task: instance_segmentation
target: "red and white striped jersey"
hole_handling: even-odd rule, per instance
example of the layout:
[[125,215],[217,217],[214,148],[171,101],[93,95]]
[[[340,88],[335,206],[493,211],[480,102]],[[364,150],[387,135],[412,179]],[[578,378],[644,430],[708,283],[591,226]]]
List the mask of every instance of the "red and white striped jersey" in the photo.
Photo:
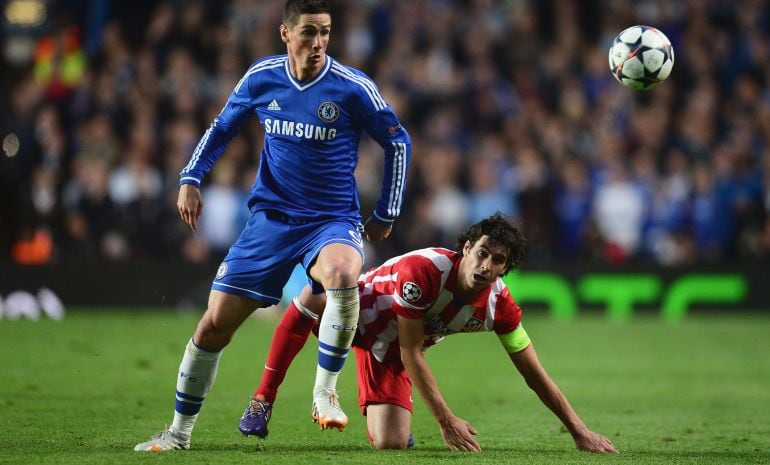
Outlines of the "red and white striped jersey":
[[397,315],[407,318],[424,320],[425,347],[429,347],[448,335],[461,332],[494,331],[499,334],[506,334],[517,328],[521,321],[521,310],[500,278],[478,294],[472,303],[460,303],[454,296],[459,264],[462,258],[459,253],[444,248],[425,248],[395,257],[359,277],[360,311],[357,334],[353,346],[371,351],[379,361],[400,361]]

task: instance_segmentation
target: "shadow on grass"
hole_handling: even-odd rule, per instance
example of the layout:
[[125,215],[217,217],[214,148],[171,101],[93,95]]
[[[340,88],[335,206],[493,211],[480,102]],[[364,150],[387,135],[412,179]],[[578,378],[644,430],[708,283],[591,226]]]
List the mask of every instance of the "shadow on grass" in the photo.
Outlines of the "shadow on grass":
[[[696,451],[625,450],[618,454],[595,454],[574,450],[515,447],[487,447],[479,454],[453,452],[442,446],[421,446],[413,449],[377,451],[368,445],[339,445],[311,442],[304,444],[280,442],[252,441],[229,442],[200,440],[194,443],[190,451],[175,451],[170,454],[190,455],[192,457],[212,453],[232,453],[267,457],[271,456],[282,457],[295,455],[299,457],[325,459],[342,458],[349,454],[352,458],[361,454],[366,454],[373,458],[377,456],[386,457],[396,455],[422,462],[431,463],[435,460],[443,461],[449,459],[460,462],[497,461],[496,456],[502,460],[518,462],[522,460],[538,463],[547,462],[551,460],[572,462],[591,463],[595,461],[607,463],[602,457],[610,459],[611,463],[684,463],[703,464],[707,463],[722,464],[770,464],[770,451],[756,449],[752,451]],[[111,453],[132,451],[134,444],[114,443],[100,447],[86,448],[92,452]]]
[[[373,451],[373,448],[365,445],[358,446],[344,445],[332,445],[315,443],[301,444],[288,444],[280,442],[269,443],[264,441],[256,442],[252,441],[234,442],[228,442],[200,440],[193,442],[189,451],[174,451],[170,453],[222,452],[263,453],[267,454],[303,453],[353,453]],[[93,447],[85,447],[84,450],[96,452],[118,452],[133,451],[135,443],[116,443]]]
[[296,444],[289,444],[278,442],[271,443],[263,441],[257,443],[253,442],[225,443],[209,443],[201,441],[201,442],[192,446],[191,450],[212,451],[232,451],[266,453],[276,453],[281,454],[294,452],[299,453],[340,453],[363,452],[372,451],[373,449],[365,445],[332,445],[320,443]]
[[[731,459],[736,460],[741,459],[737,462],[729,462],[725,460],[716,460],[712,463],[770,463],[770,450],[764,450],[756,449],[753,451],[732,451],[728,450],[720,451],[658,451],[654,450],[636,451],[629,451],[622,455],[642,457],[663,457],[676,458],[705,459],[709,458],[718,459]],[[749,459],[753,460],[760,459],[764,461],[758,462],[748,462]]]
[[[499,455],[507,457],[527,457],[540,458],[557,457],[563,459],[566,453],[576,458],[611,457],[613,463],[698,463],[729,464],[735,463],[746,464],[770,464],[770,450],[755,449],[751,451],[743,450],[738,451],[726,450],[691,450],[687,451],[655,450],[621,450],[619,454],[606,454],[593,453],[572,449],[568,451],[557,449],[546,449],[495,447],[486,447],[483,452],[492,455]],[[428,452],[434,453],[441,452],[437,449]],[[425,451],[422,449],[413,451],[419,453]]]

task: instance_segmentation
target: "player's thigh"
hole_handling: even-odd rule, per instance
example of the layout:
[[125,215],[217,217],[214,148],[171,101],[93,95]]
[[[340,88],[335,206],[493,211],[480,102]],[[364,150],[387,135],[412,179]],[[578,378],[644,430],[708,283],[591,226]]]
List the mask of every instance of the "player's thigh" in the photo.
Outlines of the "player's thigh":
[[399,406],[408,411],[412,411],[413,407],[411,382],[403,365],[399,360],[394,360],[382,362],[378,360],[370,350],[354,345],[353,349],[356,363],[356,376],[358,388],[359,406],[363,415],[368,415],[367,406],[381,404],[390,404]]
[[[331,288],[355,286],[364,261],[363,243],[361,237],[361,224],[351,219],[340,219],[318,225],[313,233],[309,249],[303,260],[303,264],[313,280],[320,284],[326,289]],[[318,292],[318,289],[314,287],[314,291]]]
[[255,211],[238,239],[230,249],[223,261],[212,284],[213,290],[236,295],[271,305],[280,302],[283,289],[296,265],[301,261],[310,240],[302,229],[278,220],[262,211]]
[[370,438],[376,448],[381,449],[403,449],[407,448],[411,426],[412,413],[408,410],[400,406],[392,404],[371,404],[367,406],[367,429]]

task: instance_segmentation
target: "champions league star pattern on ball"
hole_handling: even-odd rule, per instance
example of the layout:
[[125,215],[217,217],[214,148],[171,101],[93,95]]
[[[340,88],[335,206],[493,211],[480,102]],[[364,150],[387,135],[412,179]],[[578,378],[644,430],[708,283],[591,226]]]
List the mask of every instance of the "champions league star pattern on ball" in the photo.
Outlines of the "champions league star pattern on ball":
[[630,88],[640,90],[648,90],[655,87],[670,75],[674,62],[674,51],[669,39],[660,31],[652,26],[636,25],[628,28],[618,34],[609,50],[609,67],[614,77],[622,84]]

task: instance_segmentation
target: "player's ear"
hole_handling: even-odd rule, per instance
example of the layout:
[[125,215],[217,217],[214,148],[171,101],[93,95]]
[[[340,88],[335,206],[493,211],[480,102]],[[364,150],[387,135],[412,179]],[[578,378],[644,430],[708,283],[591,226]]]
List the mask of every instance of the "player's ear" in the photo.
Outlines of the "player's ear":
[[288,43],[289,35],[289,31],[287,27],[283,24],[282,23],[279,27],[279,28],[281,39],[284,43]]
[[472,247],[470,240],[466,240],[465,244],[463,247],[463,256],[468,256],[468,254],[470,250]]

